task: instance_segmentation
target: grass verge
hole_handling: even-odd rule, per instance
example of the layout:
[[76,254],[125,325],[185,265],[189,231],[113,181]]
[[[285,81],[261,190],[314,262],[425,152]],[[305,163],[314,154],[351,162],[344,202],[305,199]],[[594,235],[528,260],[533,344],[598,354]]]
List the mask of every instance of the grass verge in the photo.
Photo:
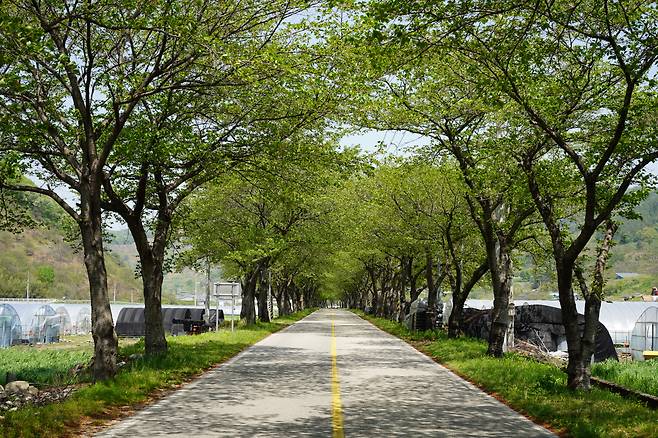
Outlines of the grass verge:
[[566,388],[566,375],[556,367],[538,362],[513,353],[507,354],[501,360],[486,356],[486,342],[469,338],[450,339],[441,331],[413,332],[398,323],[365,315],[361,312],[354,312],[378,327],[408,342],[421,351],[520,412],[564,436],[585,437],[658,437],[658,413],[637,401],[626,399],[608,391],[596,388],[586,393],[572,391]]
[[[142,405],[162,392],[173,389],[211,367],[232,357],[250,345],[310,314],[314,309],[309,309],[287,317],[279,318],[270,323],[261,323],[248,327],[239,326],[234,333],[226,330],[194,336],[168,337],[169,350],[166,356],[139,359],[122,368],[113,381],[84,386],[63,402],[40,407],[28,406],[13,412],[7,412],[0,422],[0,437],[51,437],[80,434],[82,425],[95,427],[102,424],[109,419],[121,416],[121,412]],[[119,355],[124,358],[134,353],[142,353],[144,349],[143,340],[134,344],[120,347]],[[47,367],[64,369],[68,365],[58,357],[50,357]],[[90,358],[89,352],[83,361]]]
[[620,362],[612,360],[594,364],[592,368],[592,375],[608,381],[613,382],[628,388],[658,397],[658,360],[626,362]]

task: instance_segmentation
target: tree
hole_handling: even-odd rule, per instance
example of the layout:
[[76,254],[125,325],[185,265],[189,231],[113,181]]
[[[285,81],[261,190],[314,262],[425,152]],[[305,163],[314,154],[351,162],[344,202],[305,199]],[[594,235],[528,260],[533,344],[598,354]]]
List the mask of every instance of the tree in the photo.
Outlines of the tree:
[[[361,112],[352,111],[363,116],[354,118],[356,124],[376,129],[406,131],[430,139],[432,143],[415,151],[426,159],[450,156],[455,160],[464,184],[462,190],[472,219],[480,233],[486,252],[494,299],[494,306],[488,353],[494,356],[501,356],[509,323],[508,308],[511,298],[513,265],[512,254],[519,244],[537,234],[535,207],[523,184],[523,175],[506,148],[507,139],[500,134],[503,115],[500,105],[477,77],[470,77],[467,63],[461,68],[454,68],[462,62],[449,51],[436,49],[433,53],[419,55],[400,66],[398,59],[390,62],[378,61],[378,70],[365,75],[372,87],[368,94],[373,97]],[[458,319],[464,303],[457,299],[455,318]],[[394,36],[390,44],[398,50],[400,44]],[[455,286],[461,285],[460,276],[454,275]],[[363,98],[357,98],[357,105],[363,106]],[[403,45],[403,53],[414,49]],[[483,268],[473,271],[483,276]],[[378,60],[383,54],[374,53]],[[462,297],[458,292],[453,298]],[[449,255],[457,254],[448,250]],[[470,281],[465,285],[474,286]]]
[[[210,37],[217,29],[214,24],[220,10],[209,5],[137,4],[126,2],[45,3],[14,1],[3,4],[0,20],[1,72],[0,95],[1,157],[3,169],[11,168],[35,174],[44,184],[37,187],[22,184],[5,173],[0,181],[3,188],[38,193],[53,198],[79,226],[90,289],[94,346],[93,374],[96,380],[108,379],[115,374],[117,341],[109,305],[102,233],[101,194],[106,171],[112,167],[111,153],[139,102],[165,90],[192,87],[205,79],[206,70],[192,67],[206,54],[214,49]],[[76,199],[70,200],[57,189],[74,191]]]
[[[301,305],[302,295],[292,288],[294,279],[299,276],[304,260],[289,254],[302,251],[308,243],[305,226],[317,222],[323,213],[317,200],[326,188],[332,186],[343,171],[344,163],[349,163],[351,152],[335,153],[333,143],[323,141],[321,134],[306,132],[281,140],[275,153],[262,155],[251,162],[235,168],[233,172],[215,183],[207,185],[201,193],[192,200],[185,233],[192,251],[199,254],[210,254],[225,266],[228,273],[240,277],[243,285],[242,317],[250,324],[256,320],[255,299],[260,287],[261,318],[265,316],[266,274],[272,268],[275,288],[286,294],[294,290],[295,308]],[[281,314],[288,313],[289,297],[279,297],[275,291]],[[277,266],[278,261],[288,258],[285,266]],[[282,279],[286,284],[280,288]]]
[[275,1],[234,3],[232,14],[212,17],[218,29],[210,36],[217,51],[204,59],[204,68],[215,72],[207,78],[200,77],[194,86],[171,89],[145,99],[136,107],[134,117],[126,126],[112,157],[116,165],[107,171],[104,180],[104,208],[117,214],[127,225],[134,239],[139,256],[145,303],[145,346],[147,354],[165,353],[167,347],[161,316],[161,293],[164,274],[168,268],[167,251],[171,245],[172,225],[178,210],[184,200],[203,184],[226,174],[233,166],[258,154],[272,137],[282,139],[321,117],[321,111],[330,101],[307,95],[309,86],[299,79],[309,69],[303,70],[300,65],[306,58],[300,54],[299,48],[282,26],[284,20],[299,11],[303,3]]
[[[486,86],[480,91],[486,96],[494,95],[508,114],[500,134],[509,145],[509,157],[515,159],[524,173],[529,192],[551,239],[562,312],[569,350],[568,385],[573,388],[589,388],[589,366],[601,297],[593,285],[586,294],[585,326],[581,335],[573,292],[574,274],[580,257],[597,230],[609,237],[614,229],[609,220],[614,213],[629,214],[643,194],[643,190],[627,192],[632,185],[645,186],[651,181],[645,167],[658,158],[654,121],[655,117],[656,12],[655,5],[642,2],[497,2],[433,2],[423,11],[412,5],[399,7],[391,1],[375,9],[385,23],[392,15],[398,18],[391,31],[407,35],[425,50],[447,50],[465,66],[470,77]],[[605,261],[609,240],[604,239],[594,278],[595,284]],[[582,206],[582,214],[573,216],[564,212],[564,207]]]
[[[536,5],[531,8],[524,6],[513,12],[520,19],[513,24],[502,14],[487,33],[469,44],[469,55],[505,93],[522,119],[518,129],[526,145],[519,159],[531,194],[551,239],[562,312],[569,350],[568,385],[573,388],[589,389],[590,365],[603,290],[602,276],[615,226],[610,220],[613,214],[632,215],[631,209],[647,194],[645,190],[627,191],[633,184],[645,188],[651,181],[644,168],[658,157],[655,124],[655,73],[650,72],[657,62],[655,7],[639,2],[624,4],[605,1],[580,3],[575,6],[566,2]],[[586,289],[578,260],[599,228],[604,236],[597,258],[592,287]],[[560,221],[559,199],[571,195],[582,207],[582,214],[572,218],[571,224]],[[585,298],[585,326],[580,332],[573,290],[574,272]],[[565,193],[560,178],[572,179],[575,190]],[[578,231],[572,236],[567,227],[576,222]]]

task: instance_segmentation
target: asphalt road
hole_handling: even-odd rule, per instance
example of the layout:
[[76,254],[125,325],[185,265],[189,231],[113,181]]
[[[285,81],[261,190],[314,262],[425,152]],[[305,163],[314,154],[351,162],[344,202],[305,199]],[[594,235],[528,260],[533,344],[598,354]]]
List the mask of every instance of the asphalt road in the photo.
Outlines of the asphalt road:
[[417,437],[508,437],[512,436],[547,437],[553,435],[426,357],[405,343],[345,310],[323,309],[282,331],[272,335],[178,391],[115,425],[99,435],[103,437],[215,437],[219,436],[264,437],[390,437],[394,436]]

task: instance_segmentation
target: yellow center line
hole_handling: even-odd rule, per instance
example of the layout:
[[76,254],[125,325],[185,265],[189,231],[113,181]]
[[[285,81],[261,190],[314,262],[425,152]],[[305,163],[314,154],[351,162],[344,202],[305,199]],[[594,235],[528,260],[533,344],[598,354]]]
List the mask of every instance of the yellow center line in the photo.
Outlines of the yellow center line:
[[343,421],[340,392],[340,386],[337,363],[335,327],[334,322],[332,319],[331,334],[331,348],[332,370],[332,414],[333,438],[344,438]]

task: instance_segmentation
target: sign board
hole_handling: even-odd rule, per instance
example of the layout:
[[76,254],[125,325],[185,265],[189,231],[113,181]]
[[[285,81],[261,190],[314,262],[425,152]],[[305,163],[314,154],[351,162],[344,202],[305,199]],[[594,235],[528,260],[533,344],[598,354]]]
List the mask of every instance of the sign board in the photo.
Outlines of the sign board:
[[[220,301],[230,301],[231,305],[231,331],[234,332],[234,320],[236,301],[241,295],[241,287],[240,283],[216,282],[214,285],[214,295],[217,299],[216,316],[219,314],[219,305]],[[219,317],[215,316],[216,327],[216,331],[219,329]]]

